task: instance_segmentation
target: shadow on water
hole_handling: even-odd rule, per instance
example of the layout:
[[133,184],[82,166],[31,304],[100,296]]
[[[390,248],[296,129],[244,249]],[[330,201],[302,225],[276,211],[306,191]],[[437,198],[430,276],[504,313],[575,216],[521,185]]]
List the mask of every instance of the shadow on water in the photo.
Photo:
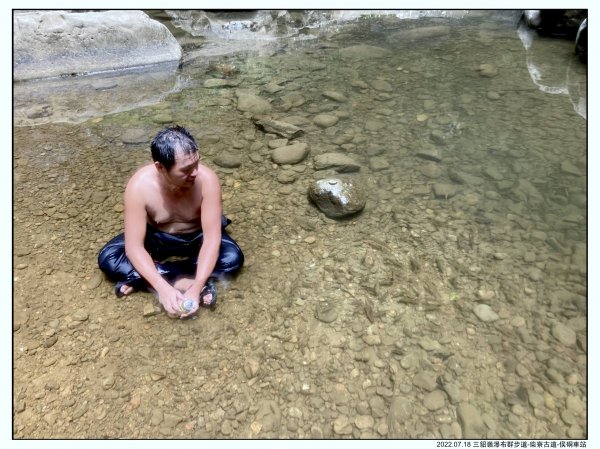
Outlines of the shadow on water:
[[[409,22],[386,16],[361,18],[328,28],[307,27],[252,51],[246,41],[238,53],[230,43],[178,31],[185,53],[182,67],[161,71],[98,76],[15,86],[14,169],[14,438],[585,438],[587,430],[586,127],[583,98],[587,74],[565,43],[541,38],[526,49],[513,22],[482,13],[464,18],[427,18]],[[141,292],[117,301],[112,286],[96,268],[97,251],[123,227],[122,193],[127,180],[139,166],[150,161],[149,142],[158,130],[176,122],[189,128],[199,143],[202,162],[215,170],[222,181],[224,212],[234,222],[228,229],[246,253],[246,266],[220,293],[217,308],[189,321],[171,320],[158,310],[154,296]],[[315,171],[314,156],[341,152],[361,166],[353,175],[368,194],[363,213],[341,221],[328,219],[306,197],[312,179],[336,174],[334,167]],[[282,138],[256,129],[249,112],[238,111],[240,97],[251,93],[275,119],[298,125],[306,132],[289,143],[307,142],[311,154],[295,165],[274,165],[270,155]],[[567,95],[545,93],[537,85],[562,85],[566,73]],[[222,162],[224,154],[240,163],[232,168]],[[532,81],[532,61],[541,75]]]

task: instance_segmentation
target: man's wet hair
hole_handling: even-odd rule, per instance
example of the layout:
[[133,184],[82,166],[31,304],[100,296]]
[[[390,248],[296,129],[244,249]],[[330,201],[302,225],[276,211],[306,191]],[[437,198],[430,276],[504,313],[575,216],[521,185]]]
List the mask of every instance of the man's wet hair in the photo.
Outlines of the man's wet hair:
[[158,133],[151,142],[151,149],[152,157],[155,162],[159,162],[165,167],[168,172],[175,163],[175,152],[180,151],[184,154],[189,154],[198,151],[198,147],[193,136],[182,126],[177,125],[175,126],[166,128]]

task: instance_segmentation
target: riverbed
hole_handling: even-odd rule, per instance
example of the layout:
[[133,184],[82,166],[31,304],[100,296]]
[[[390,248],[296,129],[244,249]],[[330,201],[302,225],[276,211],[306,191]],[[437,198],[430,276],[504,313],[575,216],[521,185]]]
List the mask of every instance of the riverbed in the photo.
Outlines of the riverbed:
[[[388,15],[363,16],[324,29],[314,26],[241,46],[222,36],[193,35],[183,19],[170,23],[185,51],[180,67],[77,79],[35,89],[16,85],[13,160],[14,269],[13,298],[14,437],[18,439],[94,438],[215,438],[584,439],[587,431],[587,196],[586,67],[573,55],[573,42],[537,37],[527,49],[513,21],[484,12],[463,17],[430,17],[408,20]],[[123,189],[132,172],[150,160],[149,142],[160,129],[176,123],[187,127],[199,143],[201,162],[215,170],[221,180],[224,212],[233,222],[227,229],[243,250],[247,261],[238,277],[219,280],[218,306],[189,321],[168,319],[153,294],[138,292],[119,300],[95,263],[99,249],[123,228]],[[306,196],[312,180],[337,174],[335,166],[315,168],[315,157],[332,152],[350,157],[360,169],[348,174],[368,193],[363,212],[342,220],[329,219]],[[252,119],[257,110],[243,110],[242,97],[273,118],[302,128],[303,135],[289,139],[259,129]],[[297,164],[277,165],[271,158],[274,149],[299,142],[308,144],[309,155]]]

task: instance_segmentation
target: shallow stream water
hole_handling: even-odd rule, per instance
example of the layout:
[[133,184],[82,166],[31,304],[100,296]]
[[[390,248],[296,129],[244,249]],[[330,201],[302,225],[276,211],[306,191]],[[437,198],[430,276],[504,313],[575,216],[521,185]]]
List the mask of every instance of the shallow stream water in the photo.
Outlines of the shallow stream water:
[[[400,20],[392,16],[363,17],[323,31],[310,28],[286,38],[258,40],[243,49],[222,37],[195,36],[174,20],[170,25],[184,48],[183,64],[177,68],[15,86],[14,169],[14,437],[28,438],[585,438],[587,431],[587,264],[586,67],[573,56],[573,42],[536,37],[526,44],[513,21],[483,12],[464,17]],[[161,128],[176,123],[186,126],[199,142],[201,162],[216,170],[222,182],[224,213],[234,221],[228,229],[246,254],[246,264],[237,278],[221,280],[216,310],[203,310],[195,320],[172,320],[159,310],[154,295],[139,292],[119,300],[96,266],[97,251],[123,228],[122,192],[129,176],[150,159],[149,141]],[[348,155],[362,167],[350,175],[367,191],[367,205],[360,214],[344,220],[327,219],[306,197],[310,181],[335,172],[314,170],[314,157],[330,152]],[[299,164],[279,167],[270,158],[281,137],[256,129],[249,112],[239,111],[238,98],[249,92],[268,102],[271,117],[300,126],[311,153]],[[314,124],[319,115],[334,117],[328,126]],[[223,154],[237,163],[224,168]]]

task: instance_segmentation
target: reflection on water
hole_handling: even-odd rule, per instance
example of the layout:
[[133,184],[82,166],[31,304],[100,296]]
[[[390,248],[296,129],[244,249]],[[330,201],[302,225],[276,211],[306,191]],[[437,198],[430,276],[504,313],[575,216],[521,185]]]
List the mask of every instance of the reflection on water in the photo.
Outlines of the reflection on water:
[[[518,29],[518,34],[526,50],[526,58],[527,68],[534,83],[541,90],[546,93],[568,95],[576,112],[584,118],[587,118],[587,73],[584,65],[579,63],[572,58],[573,43],[569,40],[553,42],[553,45],[544,45],[540,43],[536,32],[522,23]],[[561,52],[556,50],[562,46]],[[540,54],[545,52],[548,54]]]
[[[74,92],[60,91],[50,107],[24,119],[20,111],[50,104],[46,98],[29,105],[15,90],[14,172],[15,284],[15,435],[19,438],[66,437],[357,438],[584,438],[587,427],[586,333],[586,122],[579,106],[585,90],[585,70],[564,43],[544,39],[525,49],[514,26],[481,15],[460,20],[439,18],[405,22],[394,18],[366,17],[310,39],[277,41],[268,52],[202,56],[206,41],[196,46],[188,35],[186,62],[175,75],[140,75],[139,82],[155,92],[147,102],[137,90],[112,90],[113,101],[130,107],[100,107],[94,78],[73,80]],[[122,190],[133,170],[150,159],[147,143],[159,129],[174,122],[187,126],[198,139],[203,162],[216,170],[222,181],[225,213],[234,220],[230,231],[247,255],[247,267],[222,292],[217,312],[179,323],[141,310],[154,300],[146,293],[116,302],[110,284],[99,275],[94,261],[99,248],[122,228]],[[367,208],[357,217],[344,221],[327,220],[306,198],[310,180],[332,173],[314,171],[313,157],[330,152],[348,155],[362,167],[354,175],[368,193]],[[238,111],[238,100],[256,97],[275,119],[302,127],[305,133],[290,142],[307,142],[311,154],[300,164],[276,166],[269,157],[281,137],[257,130],[249,112]],[[550,66],[568,86],[569,96],[545,94],[531,76],[530,49],[534,48],[536,67]],[[227,168],[216,156],[235,156],[239,167]]]
[[61,78],[21,83],[17,83],[14,88],[14,118],[16,126],[35,125],[53,122],[81,123],[105,115],[141,108],[159,103],[169,94],[180,90],[184,85],[177,71],[178,62],[165,64],[146,71],[134,70],[125,72],[107,73],[89,77],[78,77],[66,80]]

